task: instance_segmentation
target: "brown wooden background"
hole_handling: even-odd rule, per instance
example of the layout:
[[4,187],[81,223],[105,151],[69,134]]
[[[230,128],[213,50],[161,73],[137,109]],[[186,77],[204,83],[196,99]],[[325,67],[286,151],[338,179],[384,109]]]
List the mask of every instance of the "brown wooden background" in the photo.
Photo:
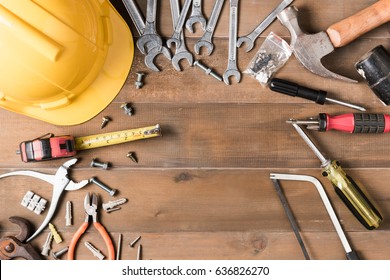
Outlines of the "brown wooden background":
[[[390,190],[389,185],[390,135],[351,135],[338,132],[310,133],[322,151],[332,158],[337,158],[352,176],[365,185],[372,198],[379,206],[385,220],[379,229],[370,232],[359,224],[337,196],[329,182],[321,177],[318,160],[290,125],[284,123],[289,117],[304,118],[322,113],[338,114],[355,112],[350,109],[334,105],[321,106],[305,100],[280,95],[263,88],[252,78],[243,74],[241,82],[228,86],[215,80],[198,69],[183,63],[184,71],[178,73],[164,57],[158,57],[156,62],[164,71],[152,74],[143,64],[144,57],[136,50],[134,62],[127,82],[113,103],[97,116],[85,124],[69,127],[58,127],[1,109],[0,173],[23,169],[30,169],[53,174],[64,160],[25,164],[14,154],[20,142],[50,132],[60,135],[67,134],[82,136],[100,133],[101,117],[107,115],[114,120],[107,125],[105,132],[158,124],[162,127],[163,137],[81,152],[77,156],[81,159],[70,175],[75,181],[96,176],[120,192],[113,198],[126,197],[129,201],[118,211],[108,214],[101,210],[100,218],[116,244],[119,233],[123,234],[122,259],[136,259],[136,249],[127,246],[136,236],[142,235],[143,259],[304,259],[269,177],[270,172],[305,174],[317,177],[323,184],[352,246],[363,259],[390,259]],[[388,113],[389,109],[383,106],[356,72],[353,65],[363,54],[380,44],[390,51],[390,24],[388,23],[365,35],[349,45],[326,57],[325,64],[333,71],[359,80],[359,85],[321,78],[305,71],[293,56],[276,76],[291,80],[306,86],[329,91],[329,97],[359,104],[367,108],[369,112]],[[316,190],[309,183],[287,182],[281,183],[298,223],[309,254],[314,259],[345,259],[345,253]],[[48,211],[38,216],[19,205],[24,195],[29,189],[50,200],[53,188],[45,182],[25,177],[16,177],[0,180],[0,235],[15,234],[18,227],[8,222],[9,216],[18,215],[29,219],[38,227]],[[317,32],[375,2],[371,0],[317,1],[297,0],[293,2],[302,12],[301,25],[310,33]],[[53,251],[57,251],[68,244],[73,234],[83,221],[83,200],[86,192],[98,192],[104,203],[113,199],[94,185],[89,185],[82,190],[64,193],[52,222],[58,229],[64,240],[62,244],[52,244]],[[194,56],[223,75],[227,65],[229,1],[226,1],[215,34],[215,50],[211,56],[202,55]],[[239,36],[247,34],[279,4],[280,0],[258,1],[241,0],[239,10]],[[243,48],[238,50],[238,65],[242,72],[271,30],[289,42],[289,32],[276,21],[256,41],[256,47],[247,54]],[[158,30],[165,39],[173,34],[169,1],[160,1]],[[80,241],[90,241],[107,255],[104,243],[92,225]],[[89,168],[92,157],[113,163],[110,171]],[[73,202],[73,226],[65,227],[65,203],[68,199]],[[193,53],[193,45],[202,34],[197,25],[195,34],[185,33],[189,50]],[[135,90],[134,84],[137,71],[147,72],[143,89]],[[136,112],[134,116],[127,117],[119,107],[124,102],[132,102]],[[81,243],[77,250],[77,259],[95,259]],[[40,251],[46,237],[47,230],[32,242]],[[126,158],[127,151],[135,151],[139,159],[138,165]],[[214,1],[204,1],[204,15],[210,15]],[[124,11],[121,1],[111,0],[120,11]],[[147,1],[137,1],[144,12]],[[135,36],[135,30],[125,14]]]

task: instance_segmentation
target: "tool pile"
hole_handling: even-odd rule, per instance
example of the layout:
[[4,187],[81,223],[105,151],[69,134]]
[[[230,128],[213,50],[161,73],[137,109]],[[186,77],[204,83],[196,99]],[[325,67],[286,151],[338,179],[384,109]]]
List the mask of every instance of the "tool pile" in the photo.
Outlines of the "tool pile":
[[[156,57],[161,54],[172,62],[173,68],[177,71],[182,71],[180,60],[186,60],[190,66],[196,66],[217,80],[229,85],[233,76],[238,84],[241,80],[241,73],[237,65],[237,49],[246,44],[246,53],[254,49],[255,41],[276,18],[289,30],[291,37],[289,47],[301,64],[312,73],[328,78],[355,83],[356,81],[332,72],[322,66],[321,59],[339,47],[345,46],[361,35],[390,20],[390,0],[381,0],[352,17],[331,26],[325,31],[314,34],[307,34],[300,28],[298,8],[290,5],[294,0],[284,0],[250,33],[238,38],[239,0],[229,0],[229,38],[227,64],[226,70],[222,76],[197,60],[187,48],[184,33],[184,27],[194,34],[194,24],[199,23],[204,33],[194,45],[194,52],[199,56],[203,47],[208,51],[204,54],[211,55],[214,49],[213,37],[225,0],[215,0],[209,19],[202,14],[202,0],[185,0],[182,8],[179,0],[169,0],[173,25],[173,32],[171,37],[164,41],[157,31],[158,0],[147,0],[146,16],[143,15],[135,0],[122,0],[140,36],[135,44],[144,57],[145,66],[157,73],[161,70],[154,62]],[[313,142],[301,127],[322,132],[333,130],[351,133],[386,133],[390,131],[390,116],[385,114],[363,113],[345,114],[334,116],[322,112],[317,117],[306,120],[291,119],[287,120],[321,161],[322,175],[330,181],[337,194],[360,223],[370,230],[377,229],[384,218],[364,190],[341,168],[339,161],[326,159]],[[51,222],[60,203],[64,191],[75,191],[83,188],[88,184],[94,184],[113,197],[117,192],[96,177],[75,182],[67,177],[71,168],[79,159],[73,158],[63,163],[54,174],[46,174],[35,171],[15,171],[0,175],[0,179],[12,176],[26,176],[42,179],[53,186],[52,196],[45,219],[35,232],[30,235],[31,227],[27,221],[19,217],[11,217],[9,221],[16,224],[22,229],[18,236],[8,236],[0,239],[0,259],[9,259],[19,257],[30,259],[42,259],[41,255],[49,256],[52,239],[61,244],[62,239]],[[98,134],[83,137],[45,135],[36,139],[20,142],[20,153],[23,162],[35,162],[66,157],[74,157],[78,151],[143,139],[153,138],[162,135],[160,125]],[[75,259],[76,246],[89,225],[90,216],[94,226],[103,239],[107,248],[107,259],[120,259],[122,235],[119,235],[118,246],[116,255],[112,240],[106,228],[99,222],[98,215],[99,207],[107,213],[119,210],[129,200],[125,198],[99,203],[99,195],[87,193],[84,200],[84,208],[85,220],[75,232],[68,246],[56,252],[52,252],[52,257],[57,260],[66,252],[69,260]],[[270,173],[271,178],[306,259],[310,258],[297,224],[282,191],[278,180],[311,181],[316,187],[340,238],[348,259],[359,259],[358,254],[351,248],[321,183],[316,178],[303,175]],[[366,80],[374,92],[386,106],[390,104],[390,57],[383,46],[378,46],[369,52],[358,61],[355,66],[357,70]],[[322,105],[330,103],[361,111],[366,111],[365,107],[327,97],[327,92],[306,87],[287,80],[271,77],[276,73],[277,69],[266,79],[267,86],[270,90],[294,97],[300,97]],[[29,191],[22,201],[22,205],[38,214],[45,211],[46,200]],[[50,230],[40,254],[28,243],[48,227]],[[105,259],[105,254],[87,240],[84,245],[99,259]],[[89,167],[107,170],[112,167],[110,163],[93,159]],[[69,200],[66,204],[65,226],[72,226],[72,204]],[[366,18],[374,19],[362,29],[355,28],[353,24]],[[138,90],[143,87],[144,72],[138,72],[135,85]],[[127,116],[134,115],[134,109],[129,102],[121,106]],[[138,159],[133,151],[129,151],[126,156],[137,164]],[[101,130],[105,128],[111,119],[106,115],[101,125]],[[270,62],[273,58],[265,51],[262,62]],[[140,235],[129,244],[131,249],[141,239]],[[137,248],[137,258],[141,259],[142,244]],[[348,23],[350,27],[347,33],[344,27]]]

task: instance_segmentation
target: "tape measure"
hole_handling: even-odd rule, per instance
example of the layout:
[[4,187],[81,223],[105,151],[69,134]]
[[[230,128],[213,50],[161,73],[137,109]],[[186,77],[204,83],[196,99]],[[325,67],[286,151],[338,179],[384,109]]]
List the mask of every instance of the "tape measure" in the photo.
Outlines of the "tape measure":
[[159,123],[158,125],[146,127],[126,130],[114,132],[106,133],[99,134],[75,138],[75,150],[83,150],[90,149],[112,145],[133,141],[161,136],[161,129]]
[[32,162],[41,161],[59,158],[75,156],[77,151],[91,149],[133,141],[150,138],[161,136],[161,129],[159,124],[152,126],[106,133],[80,137],[74,137],[69,135],[59,136],[55,136],[51,133],[48,133],[38,138],[20,143],[20,153],[23,162]]

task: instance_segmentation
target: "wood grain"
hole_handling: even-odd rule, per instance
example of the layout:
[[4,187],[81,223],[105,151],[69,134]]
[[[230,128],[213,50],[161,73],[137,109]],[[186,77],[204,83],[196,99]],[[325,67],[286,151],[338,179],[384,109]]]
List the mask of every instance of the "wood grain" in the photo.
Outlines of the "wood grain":
[[[95,176],[119,192],[114,198],[93,184],[82,189],[64,193],[52,222],[65,240],[60,244],[53,243],[52,250],[56,251],[66,246],[84,219],[83,200],[87,192],[98,192],[102,203],[123,197],[129,201],[122,205],[122,209],[108,214],[100,208],[99,217],[116,244],[119,233],[123,234],[122,259],[135,259],[137,247],[130,248],[128,244],[140,234],[144,259],[184,260],[221,259],[231,260],[260,259],[304,259],[269,176],[271,172],[302,174],[314,176],[321,181],[352,246],[363,259],[390,259],[389,233],[390,229],[390,189],[388,185],[390,178],[390,139],[388,135],[353,135],[336,132],[308,132],[318,146],[328,157],[339,160],[348,173],[365,187],[385,218],[379,230],[368,231],[357,221],[337,196],[329,182],[321,174],[318,160],[286,120],[292,117],[300,119],[316,116],[320,113],[339,114],[355,112],[349,109],[334,105],[317,105],[305,100],[281,95],[264,88],[250,76],[244,74],[241,83],[227,86],[206,75],[197,68],[183,64],[184,72],[175,71],[169,61],[162,57],[157,57],[156,62],[163,70],[158,73],[151,72],[144,66],[144,57],[136,50],[131,72],[125,85],[113,102],[97,116],[84,124],[66,127],[55,126],[1,109],[0,136],[0,175],[11,171],[29,169],[53,175],[65,159],[30,164],[22,163],[16,152],[21,141],[32,139],[49,132],[59,135],[85,136],[100,133],[160,124],[164,136],[109,147],[78,152],[79,161],[71,170],[69,177],[77,181]],[[390,51],[390,24],[384,24],[326,57],[322,63],[332,71],[360,80],[358,84],[350,84],[318,77],[305,70],[292,56],[276,77],[292,80],[305,86],[328,91],[330,97],[365,106],[370,113],[389,113],[358,75],[353,65],[366,52],[380,44]],[[314,259],[345,259],[345,252],[316,190],[308,183],[282,181],[281,185],[295,216],[310,256]],[[13,177],[0,180],[0,236],[15,235],[19,229],[7,219],[14,215],[25,217],[38,227],[47,213],[47,209],[39,216],[22,207],[19,202],[27,191],[32,190],[51,202],[52,187],[46,182],[26,177]],[[373,4],[374,0],[315,1],[297,0],[293,2],[301,11],[301,25],[307,32],[314,33]],[[226,2],[215,33],[215,52],[211,55],[193,55],[222,75],[226,68],[228,47],[228,6]],[[244,1],[240,3],[239,36],[249,33],[280,1]],[[289,33],[276,21],[257,39],[255,49],[248,53],[242,49],[238,49],[238,66],[243,72],[269,32],[273,31],[288,41]],[[172,34],[172,27],[169,1],[159,1],[159,20],[157,26],[165,40]],[[107,256],[104,242],[91,224],[79,242],[90,241]],[[89,167],[92,157],[112,163],[112,168],[106,171]],[[65,203],[69,200],[73,202],[73,226],[65,227]],[[191,52],[201,33],[197,25],[195,34],[185,32],[187,47]],[[76,250],[76,259],[95,259],[80,242]],[[134,84],[137,71],[146,71],[144,88],[136,90]],[[125,102],[131,102],[135,110],[134,116],[126,116],[120,107]],[[44,243],[48,229],[31,242],[39,251]],[[119,0],[112,0],[135,31]],[[130,151],[135,151],[140,163],[131,162],[125,155]],[[209,15],[214,1],[203,1],[205,16]],[[103,116],[110,116],[113,120],[102,130],[100,126]],[[144,12],[147,1],[136,1]]]

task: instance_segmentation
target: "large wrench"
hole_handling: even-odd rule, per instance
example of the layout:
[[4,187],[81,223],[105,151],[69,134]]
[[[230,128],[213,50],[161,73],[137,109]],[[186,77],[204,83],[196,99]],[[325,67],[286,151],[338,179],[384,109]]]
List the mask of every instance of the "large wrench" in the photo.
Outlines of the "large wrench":
[[181,42],[180,39],[180,33],[182,32],[185,21],[185,19],[189,10],[192,0],[186,0],[184,4],[181,12],[176,25],[174,28],[174,32],[171,38],[167,40],[167,45],[168,47],[172,47],[173,42],[176,46],[176,48],[180,47]]
[[212,37],[219,18],[225,0],[216,0],[211,13],[210,18],[207,24],[205,33],[203,35],[197,42],[194,47],[196,53],[199,54],[200,52],[200,48],[205,46],[208,50],[208,55],[209,55],[213,52],[214,46],[212,42]]
[[144,31],[142,35],[138,40],[137,42],[137,46],[140,50],[142,53],[146,53],[145,47],[146,47],[149,42],[155,42],[159,46],[159,50],[161,50],[162,46],[162,41],[161,37],[157,34],[156,27],[156,20],[157,4],[157,0],[147,0],[146,19],[145,27]]
[[227,70],[225,72],[223,76],[224,82],[230,86],[229,77],[234,76],[239,84],[241,78],[241,74],[237,67],[237,37],[238,25],[237,27],[238,19],[238,4],[239,0],[230,0],[230,15],[229,38],[229,53]]
[[[193,57],[191,53],[186,48],[184,35],[183,30],[180,34],[180,41],[181,41],[180,45],[181,46],[176,48],[175,54],[172,59],[172,63],[174,68],[178,71],[181,71],[180,64],[179,66],[179,61],[186,58],[191,67],[193,63]],[[175,28],[176,25],[179,18],[180,13],[179,0],[170,0],[171,11],[172,15],[173,27]]]
[[193,0],[191,16],[187,19],[186,24],[186,28],[190,31],[188,32],[194,33],[193,25],[197,22],[199,22],[201,25],[203,31],[205,31],[206,25],[206,20],[202,12],[202,0]]
[[246,53],[252,50],[254,46],[255,41],[266,28],[276,19],[277,15],[294,1],[295,0],[283,0],[262,22],[249,34],[245,36],[240,37],[237,42],[237,47],[239,48],[244,42],[247,46],[246,49]]
[[[133,0],[122,0],[135,26],[141,37],[138,41],[137,46],[141,53],[146,54],[144,62],[147,67],[156,72],[160,71],[156,65],[154,64],[154,60],[156,56],[162,53],[167,59],[171,60],[171,56],[170,52],[167,48],[162,46],[162,42],[161,37],[157,33],[155,27],[156,10],[157,6],[157,1],[153,1],[153,3],[148,1],[147,11],[149,18],[153,23],[149,22],[149,26],[152,26],[153,31],[145,37],[144,35],[146,28],[147,23],[145,24],[143,17],[141,12]],[[144,41],[140,43],[142,37]]]
[[[143,35],[145,28],[145,21],[143,15],[134,1],[135,0],[122,0],[123,3],[139,34],[141,36]],[[157,41],[149,41],[146,46],[146,50],[144,49],[138,48],[142,54],[146,55],[147,51],[159,46]]]

